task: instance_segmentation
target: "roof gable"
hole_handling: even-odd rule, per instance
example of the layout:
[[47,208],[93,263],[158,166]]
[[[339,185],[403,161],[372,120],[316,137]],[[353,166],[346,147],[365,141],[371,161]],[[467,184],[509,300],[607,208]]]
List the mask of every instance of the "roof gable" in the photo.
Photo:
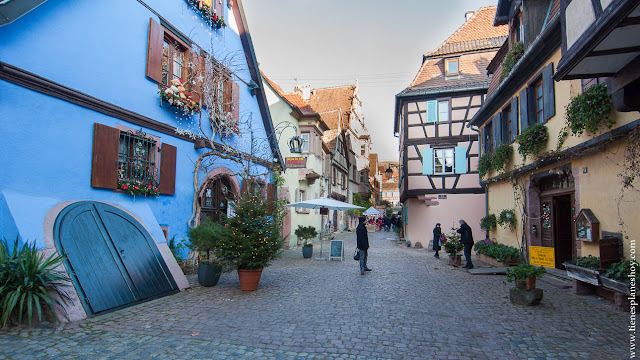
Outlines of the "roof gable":
[[308,103],[321,115],[323,119],[330,129],[338,129],[340,124],[345,125],[345,121],[348,121],[353,105],[354,94],[356,87],[354,84],[340,87],[317,89],[312,90]]

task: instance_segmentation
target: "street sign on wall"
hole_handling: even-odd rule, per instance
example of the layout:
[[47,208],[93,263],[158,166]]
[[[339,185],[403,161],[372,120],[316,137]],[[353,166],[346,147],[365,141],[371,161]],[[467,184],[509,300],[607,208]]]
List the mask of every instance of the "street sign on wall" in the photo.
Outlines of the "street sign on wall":
[[289,157],[285,158],[285,163],[287,168],[306,168],[306,162],[307,158],[305,157]]
[[530,264],[532,265],[550,267],[555,267],[554,247],[529,246],[530,256]]

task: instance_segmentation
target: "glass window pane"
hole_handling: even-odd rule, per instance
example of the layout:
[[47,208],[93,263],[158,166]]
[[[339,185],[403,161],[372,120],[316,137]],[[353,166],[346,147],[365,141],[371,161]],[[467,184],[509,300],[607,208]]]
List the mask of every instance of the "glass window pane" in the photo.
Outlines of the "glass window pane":
[[543,91],[542,84],[539,84],[536,88],[536,97],[542,97],[543,95]]
[[438,109],[439,115],[438,120],[441,121],[448,121],[449,119],[449,102],[447,101],[440,101],[438,104]]
[[309,152],[309,133],[304,133],[302,134],[301,135],[302,144],[301,148],[302,152]]
[[162,83],[168,86],[169,82],[168,80],[169,66],[169,45],[165,40],[163,43],[162,68]]
[[173,79],[181,79],[182,75],[183,57],[183,56],[182,52],[181,52],[176,49],[174,52],[173,74]]
[[452,60],[448,61],[448,72],[449,74],[453,74],[458,73],[458,60],[456,59],[457,60]]

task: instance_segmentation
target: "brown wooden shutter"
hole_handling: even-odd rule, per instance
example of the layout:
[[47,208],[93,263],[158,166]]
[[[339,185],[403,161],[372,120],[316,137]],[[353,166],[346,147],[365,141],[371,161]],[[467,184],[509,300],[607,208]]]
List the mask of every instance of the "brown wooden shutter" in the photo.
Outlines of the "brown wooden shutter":
[[232,104],[233,100],[232,95],[232,84],[233,82],[228,74],[225,73],[224,78],[225,78],[224,83],[223,94],[224,112],[227,113],[231,113],[232,111]]
[[555,96],[553,74],[553,63],[551,63],[543,69],[543,78],[544,116],[545,121],[548,121],[551,117],[555,116]]
[[146,76],[159,83],[162,83],[162,59],[163,51],[164,31],[160,24],[156,22],[150,17],[149,25],[147,57],[146,70]]
[[120,132],[118,129],[103,125],[98,123],[94,123],[93,148],[91,178],[91,187],[113,189],[117,189],[117,180],[119,145]]
[[276,188],[275,184],[273,184],[269,183],[268,185],[267,183],[267,202],[268,210],[267,210],[269,214],[272,214],[274,209],[274,201],[276,193]]
[[249,181],[251,181],[247,178],[245,178],[242,180],[241,189],[241,193],[244,194],[248,191],[249,185]]
[[159,193],[167,195],[175,195],[176,160],[177,150],[175,146],[163,143],[161,149],[161,156],[159,180]]
[[239,86],[235,81],[231,81],[231,86],[232,114],[232,120],[234,120],[237,124],[239,121],[239,108],[240,110],[239,101]]

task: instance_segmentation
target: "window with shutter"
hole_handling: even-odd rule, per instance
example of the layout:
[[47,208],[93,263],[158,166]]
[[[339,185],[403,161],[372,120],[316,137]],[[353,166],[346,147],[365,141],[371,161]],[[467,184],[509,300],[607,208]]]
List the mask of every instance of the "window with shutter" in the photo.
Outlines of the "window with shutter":
[[541,79],[533,86],[534,100],[535,118],[536,122],[540,123],[544,123],[544,97],[543,84]]
[[453,147],[448,149],[433,149],[433,174],[450,174],[454,173],[454,161],[455,157]]
[[[176,147],[166,144],[160,145],[159,139],[146,134],[141,130],[137,131],[114,128],[102,124],[94,123],[94,131],[91,180],[91,187],[113,189],[129,187],[140,189],[154,190],[152,192],[146,191],[142,193],[155,195],[160,194],[174,194],[175,185]],[[160,168],[158,172],[158,147],[163,151],[160,160]]]

